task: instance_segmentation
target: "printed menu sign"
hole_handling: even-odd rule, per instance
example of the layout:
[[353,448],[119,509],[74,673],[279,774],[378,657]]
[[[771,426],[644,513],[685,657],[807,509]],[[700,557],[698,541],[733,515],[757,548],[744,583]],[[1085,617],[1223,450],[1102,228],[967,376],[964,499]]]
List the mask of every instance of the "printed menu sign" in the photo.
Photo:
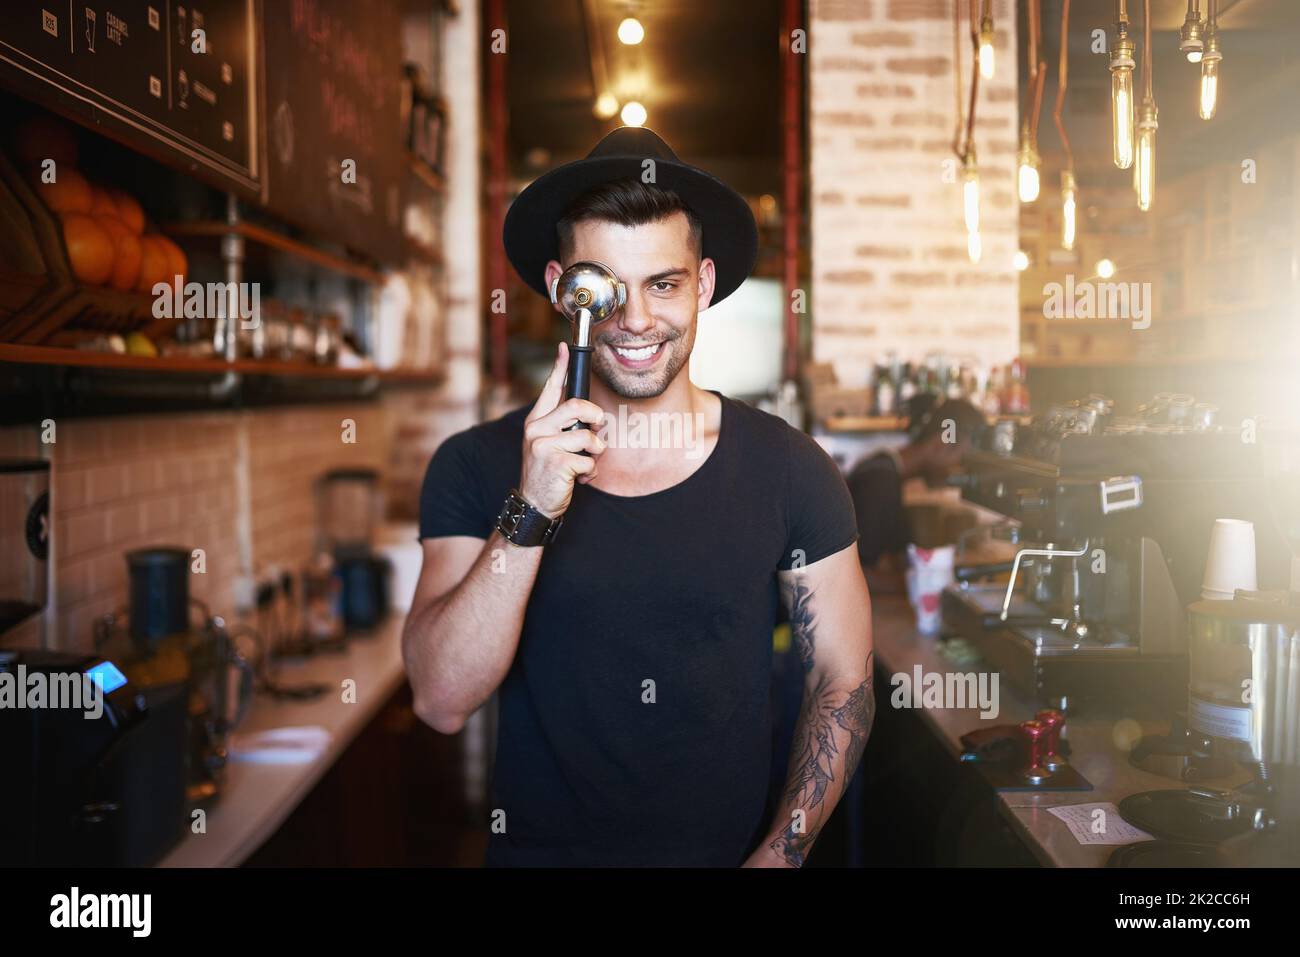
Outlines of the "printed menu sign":
[[0,21],[0,82],[41,103],[55,107],[106,129],[141,151],[187,169],[204,178],[249,194],[260,194],[256,66],[255,0],[203,0],[198,4],[140,0],[9,0]]
[[341,242],[382,262],[395,260],[401,254],[401,187],[406,160],[401,133],[401,21],[397,4],[359,4],[351,0],[294,0],[263,4],[266,69],[266,134],[268,207],[279,216]]

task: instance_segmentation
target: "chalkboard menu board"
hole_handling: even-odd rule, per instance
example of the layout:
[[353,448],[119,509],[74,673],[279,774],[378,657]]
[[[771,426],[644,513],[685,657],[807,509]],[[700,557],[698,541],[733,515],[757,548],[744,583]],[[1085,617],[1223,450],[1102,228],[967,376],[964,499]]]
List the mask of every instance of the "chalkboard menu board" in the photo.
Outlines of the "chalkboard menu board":
[[256,0],[203,0],[199,5],[148,0],[5,0],[0,26],[0,78],[12,89],[93,125],[100,125],[133,147],[250,197],[261,193],[257,63]]
[[293,0],[263,4],[266,106],[267,204],[274,213],[386,262],[401,257],[402,186],[406,161],[400,114],[402,62],[400,4],[335,0]]

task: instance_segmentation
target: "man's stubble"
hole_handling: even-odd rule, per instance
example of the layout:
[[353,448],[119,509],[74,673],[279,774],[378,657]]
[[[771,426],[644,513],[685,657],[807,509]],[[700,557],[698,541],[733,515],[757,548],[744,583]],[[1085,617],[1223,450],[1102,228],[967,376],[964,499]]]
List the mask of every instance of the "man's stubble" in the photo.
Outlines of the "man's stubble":
[[657,397],[663,393],[687,364],[693,349],[698,319],[698,315],[685,333],[670,329],[663,348],[672,348],[663,368],[641,373],[624,369],[606,346],[622,345],[623,341],[632,342],[632,338],[615,333],[597,338],[593,358],[593,371],[610,390],[621,398],[633,400]]

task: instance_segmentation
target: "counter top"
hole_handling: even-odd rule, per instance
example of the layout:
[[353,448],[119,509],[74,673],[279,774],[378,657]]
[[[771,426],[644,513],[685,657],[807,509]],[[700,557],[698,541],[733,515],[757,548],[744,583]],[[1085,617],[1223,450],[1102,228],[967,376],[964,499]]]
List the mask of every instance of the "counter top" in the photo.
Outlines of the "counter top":
[[[353,639],[343,653],[324,653],[304,660],[279,663],[275,681],[286,686],[321,682],[330,688],[320,697],[309,701],[283,700],[258,693],[238,730],[239,734],[292,726],[321,726],[331,733],[330,743],[313,761],[296,764],[269,764],[232,761],[226,769],[223,793],[207,810],[205,834],[188,834],[158,865],[162,867],[232,867],[240,865],[275,832],[400,685],[404,678],[400,636],[404,619],[400,615],[387,620],[372,636]],[[348,679],[355,681],[355,703],[344,703],[343,682]]]
[[[1069,717],[1065,732],[1072,748],[1071,763],[1094,786],[1092,791],[997,791],[998,808],[1042,864],[1072,867],[1103,867],[1116,845],[1079,845],[1064,823],[1048,812],[1051,807],[1104,803],[1118,804],[1125,797],[1142,791],[1180,787],[1179,781],[1133,767],[1115,739],[1124,737],[1124,729],[1117,727],[1121,718]],[[877,660],[889,674],[911,673],[918,664],[924,673],[981,671],[981,664],[958,667],[938,653],[938,639],[917,634],[913,613],[903,595],[873,596],[873,632]],[[959,737],[977,728],[1016,723],[1032,717],[1038,708],[1007,681],[999,681],[999,713],[996,718],[982,719],[978,709],[921,709],[921,717],[956,761],[962,750]],[[1209,787],[1231,788],[1249,778],[1243,769],[1236,777],[1204,782]],[[1168,733],[1168,723],[1139,722],[1142,734]],[[878,708],[889,707],[892,686],[877,688]]]

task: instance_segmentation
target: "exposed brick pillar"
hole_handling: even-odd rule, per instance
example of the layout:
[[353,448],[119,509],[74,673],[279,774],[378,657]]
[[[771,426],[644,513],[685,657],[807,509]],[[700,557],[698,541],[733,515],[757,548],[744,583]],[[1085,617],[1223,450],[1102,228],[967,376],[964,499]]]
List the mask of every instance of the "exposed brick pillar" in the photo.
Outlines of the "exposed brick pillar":
[[[810,0],[810,142],[813,358],[834,363],[841,382],[861,385],[872,364],[894,350],[902,359],[919,359],[932,350],[985,363],[1006,361],[1019,351],[1018,278],[1012,259],[1018,244],[1018,205],[1015,193],[1015,156],[1018,127],[1015,64],[1016,23],[1011,0],[994,0],[998,68],[993,82],[981,81],[975,135],[982,180],[982,262],[973,266],[967,259],[960,183],[944,179],[956,120],[953,74],[953,0]],[[962,0],[962,90],[969,91],[970,52],[966,0]]]

